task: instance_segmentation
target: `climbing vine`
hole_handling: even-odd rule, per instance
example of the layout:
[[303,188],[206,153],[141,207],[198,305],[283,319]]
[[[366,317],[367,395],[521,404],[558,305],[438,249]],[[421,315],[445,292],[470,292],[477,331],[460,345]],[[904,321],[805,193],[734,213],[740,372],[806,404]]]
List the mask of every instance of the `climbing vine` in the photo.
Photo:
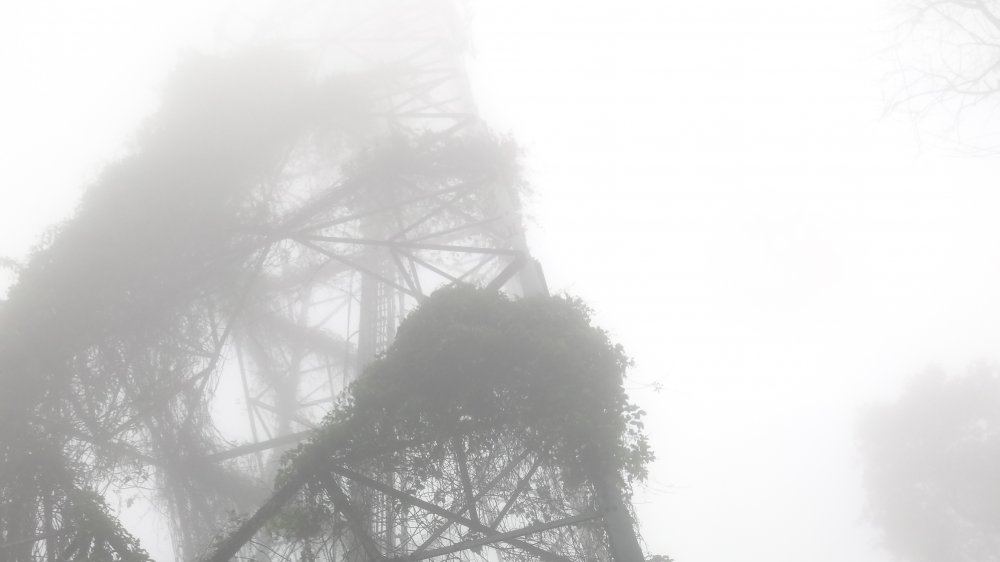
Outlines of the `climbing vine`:
[[[514,300],[493,291],[456,285],[436,292],[401,324],[394,345],[353,383],[316,436],[287,457],[279,482],[305,470],[322,474],[324,463],[383,455],[387,451],[405,448],[407,473],[416,480],[408,485],[419,486],[421,471],[432,477],[434,463],[447,453],[447,444],[459,437],[471,455],[487,456],[490,448],[514,441],[543,455],[560,469],[564,485],[573,489],[597,474],[615,470],[628,482],[644,479],[653,454],[643,431],[643,412],[629,401],[622,382],[631,362],[621,346],[611,342],[607,334],[593,325],[589,309],[579,300],[561,297],[537,297]],[[316,510],[311,502],[303,510]]]

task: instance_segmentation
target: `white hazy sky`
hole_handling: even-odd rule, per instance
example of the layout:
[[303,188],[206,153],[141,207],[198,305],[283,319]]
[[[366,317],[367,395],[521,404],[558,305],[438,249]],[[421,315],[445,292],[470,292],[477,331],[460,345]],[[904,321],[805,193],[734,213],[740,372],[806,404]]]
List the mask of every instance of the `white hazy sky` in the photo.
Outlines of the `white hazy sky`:
[[[670,555],[680,562],[716,562],[726,560],[886,562],[864,518],[864,499],[853,441],[855,416],[863,405],[895,394],[903,378],[933,362],[957,371],[972,360],[1000,358],[1000,196],[994,184],[996,161],[952,155],[917,138],[913,122],[903,115],[885,116],[881,80],[890,69],[893,16],[888,0],[700,2],[557,0],[475,0],[473,75],[481,108],[497,130],[512,133],[525,147],[535,195],[528,203],[532,249],[544,263],[551,287],[581,296],[597,310],[599,319],[637,360],[629,389],[648,413],[647,427],[659,458],[636,502],[649,550]],[[38,0],[0,6],[0,256],[23,257],[45,228],[69,214],[88,179],[119,150],[143,116],[155,107],[159,84],[181,51],[217,47],[241,29],[242,19],[219,15],[246,12],[248,3],[230,1]]]

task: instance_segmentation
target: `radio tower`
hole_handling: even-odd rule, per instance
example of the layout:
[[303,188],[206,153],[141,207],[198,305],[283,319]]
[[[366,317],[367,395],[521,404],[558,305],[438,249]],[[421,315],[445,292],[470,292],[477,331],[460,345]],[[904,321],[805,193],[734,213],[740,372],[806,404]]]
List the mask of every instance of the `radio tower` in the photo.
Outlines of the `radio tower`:
[[[438,288],[464,281],[522,297],[548,293],[541,267],[528,251],[521,220],[514,150],[492,136],[477,115],[465,69],[467,17],[451,0],[365,0],[291,3],[259,38],[264,41],[293,37],[331,73],[364,76],[369,126],[364,147],[351,155],[352,167],[328,166],[303,157],[278,190],[277,213],[258,242],[244,250],[252,259],[235,298],[207,299],[185,316],[191,340],[170,342],[170,353],[187,353],[184,368],[132,364],[150,370],[120,393],[130,417],[109,428],[102,419],[82,423],[100,428],[102,446],[154,471],[160,495],[147,501],[165,504],[177,560],[211,559],[296,560],[605,560],[639,562],[643,557],[617,475],[597,475],[590,494],[563,491],[558,472],[532,451],[512,449],[487,461],[465,451],[461,438],[453,443],[448,468],[433,479],[434,494],[421,496],[400,486],[408,475],[376,458],[340,469],[327,490],[350,508],[340,514],[351,538],[316,548],[279,544],[260,530],[280,515],[297,490],[270,487],[283,452],[306,439],[365,365],[389,348],[402,317]],[[57,559],[59,518],[44,497],[34,504],[37,540],[9,547],[15,561]],[[232,396],[241,396],[243,424],[215,422],[233,418]],[[228,511],[253,512],[252,516],[223,530]],[[74,435],[79,442],[96,441],[94,435]]]
[[[345,379],[360,371],[367,362],[386,350],[403,315],[438,286],[458,282],[480,282],[491,288],[525,296],[548,293],[540,264],[529,255],[521,220],[517,188],[486,166],[458,185],[445,182],[413,191],[401,177],[396,185],[363,186],[365,190],[385,192],[389,197],[369,200],[365,209],[348,217],[355,222],[352,236],[337,235],[330,227],[345,225],[345,219],[320,220],[331,208],[320,208],[296,225],[295,241],[335,263],[348,266],[343,275],[351,280],[343,291],[359,305],[356,332],[349,323],[339,331],[357,350]],[[322,42],[327,46],[326,59],[350,66],[352,59],[357,68],[393,69],[395,79],[380,90],[377,104],[381,130],[391,138],[414,139],[416,154],[424,151],[429,158],[441,143],[477,141],[488,132],[477,114],[465,68],[467,25],[459,6],[452,0],[381,0],[330,11],[331,17],[347,23],[342,32]],[[611,558],[618,562],[642,560],[631,518],[622,504],[618,486],[611,476],[595,484]],[[412,560],[422,559],[397,546],[393,526],[406,527],[372,503],[372,497],[359,497],[375,520],[365,523],[371,534],[369,558],[393,555]],[[368,475],[352,474],[347,480],[385,500],[414,501],[394,488],[392,474]],[[566,560],[565,555],[517,542],[531,558]],[[453,547],[451,555],[500,541],[495,537],[471,541],[466,548]],[[586,518],[572,515],[551,528],[571,527]],[[468,199],[479,199],[475,213],[462,209],[461,202]],[[532,478],[530,471],[513,485],[516,490]],[[512,470],[519,463],[511,458],[505,469]]]

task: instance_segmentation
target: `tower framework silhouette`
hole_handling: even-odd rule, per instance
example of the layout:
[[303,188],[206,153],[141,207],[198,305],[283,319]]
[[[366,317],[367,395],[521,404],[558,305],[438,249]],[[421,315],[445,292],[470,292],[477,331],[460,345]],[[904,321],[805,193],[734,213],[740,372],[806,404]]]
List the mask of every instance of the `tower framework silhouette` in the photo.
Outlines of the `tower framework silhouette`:
[[[548,293],[541,267],[530,255],[522,228],[514,149],[491,135],[477,115],[465,69],[466,23],[458,6],[447,0],[372,0],[365,2],[306,2],[289,9],[270,31],[293,36],[330,71],[363,75],[368,127],[362,149],[352,149],[350,168],[299,155],[270,189],[271,220],[233,251],[243,265],[226,298],[199,295],[177,322],[177,335],[147,354],[135,354],[145,340],[123,345],[121,368],[137,374],[115,394],[125,415],[112,423],[104,411],[74,409],[82,428],[70,441],[153,471],[156,493],[146,499],[165,511],[177,560],[426,560],[643,560],[633,522],[616,473],[595,474],[585,491],[564,489],[559,470],[542,452],[514,443],[501,443],[485,452],[459,435],[438,453],[432,469],[415,467],[423,450],[406,445],[361,457],[346,457],[318,472],[295,474],[273,490],[269,488],[284,452],[307,439],[365,366],[389,348],[402,317],[440,287],[469,282],[523,297]],[[16,561],[61,559],[75,547],[61,542],[60,504],[41,495],[32,499],[35,524],[8,525],[0,549]],[[264,529],[288,514],[308,479],[318,479],[334,508],[325,540],[287,540]],[[232,510],[253,513],[247,518],[225,523]],[[185,359],[164,361],[160,348]],[[416,470],[422,470],[419,490],[412,487]]]

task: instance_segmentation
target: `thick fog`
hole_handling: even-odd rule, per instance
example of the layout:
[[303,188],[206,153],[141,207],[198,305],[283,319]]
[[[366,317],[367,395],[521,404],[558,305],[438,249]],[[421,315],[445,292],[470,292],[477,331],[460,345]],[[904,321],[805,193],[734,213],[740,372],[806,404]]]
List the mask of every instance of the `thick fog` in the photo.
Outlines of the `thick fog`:
[[[1000,130],[999,95],[960,115],[949,101],[911,100],[901,70],[926,64],[939,38],[925,29],[912,34],[906,4],[888,0],[721,2],[471,1],[469,76],[478,111],[494,131],[512,137],[523,149],[527,245],[542,265],[550,292],[577,295],[593,308],[596,322],[635,359],[625,390],[646,413],[645,428],[656,458],[633,500],[647,551],[685,562],[735,560],[888,562],[896,551],[918,557],[949,550],[882,532],[879,501],[898,482],[891,471],[870,480],[877,493],[866,493],[865,458],[892,455],[891,444],[928,430],[915,420],[961,418],[962,399],[917,410],[896,439],[874,430],[889,404],[913,396],[989,393],[1000,353],[1000,200],[990,140]],[[0,21],[0,60],[5,71],[0,122],[0,257],[23,261],[52,227],[73,213],[84,188],[131,145],[144,120],[159,106],[165,79],[185,53],[231,51],[247,41],[263,20],[282,17],[281,2],[159,2],[41,0],[6,7]],[[995,509],[986,505],[993,535],[968,540],[969,560],[1000,560]],[[164,532],[146,531],[144,545],[157,560],[171,559]],[[904,451],[910,467],[969,436],[955,434],[930,451]],[[973,390],[941,381],[971,371],[985,382]],[[982,407],[983,442],[994,437],[989,404]],[[975,470],[947,465],[952,482],[966,481]],[[0,265],[0,294],[16,276]],[[992,471],[994,451],[976,467]]]

